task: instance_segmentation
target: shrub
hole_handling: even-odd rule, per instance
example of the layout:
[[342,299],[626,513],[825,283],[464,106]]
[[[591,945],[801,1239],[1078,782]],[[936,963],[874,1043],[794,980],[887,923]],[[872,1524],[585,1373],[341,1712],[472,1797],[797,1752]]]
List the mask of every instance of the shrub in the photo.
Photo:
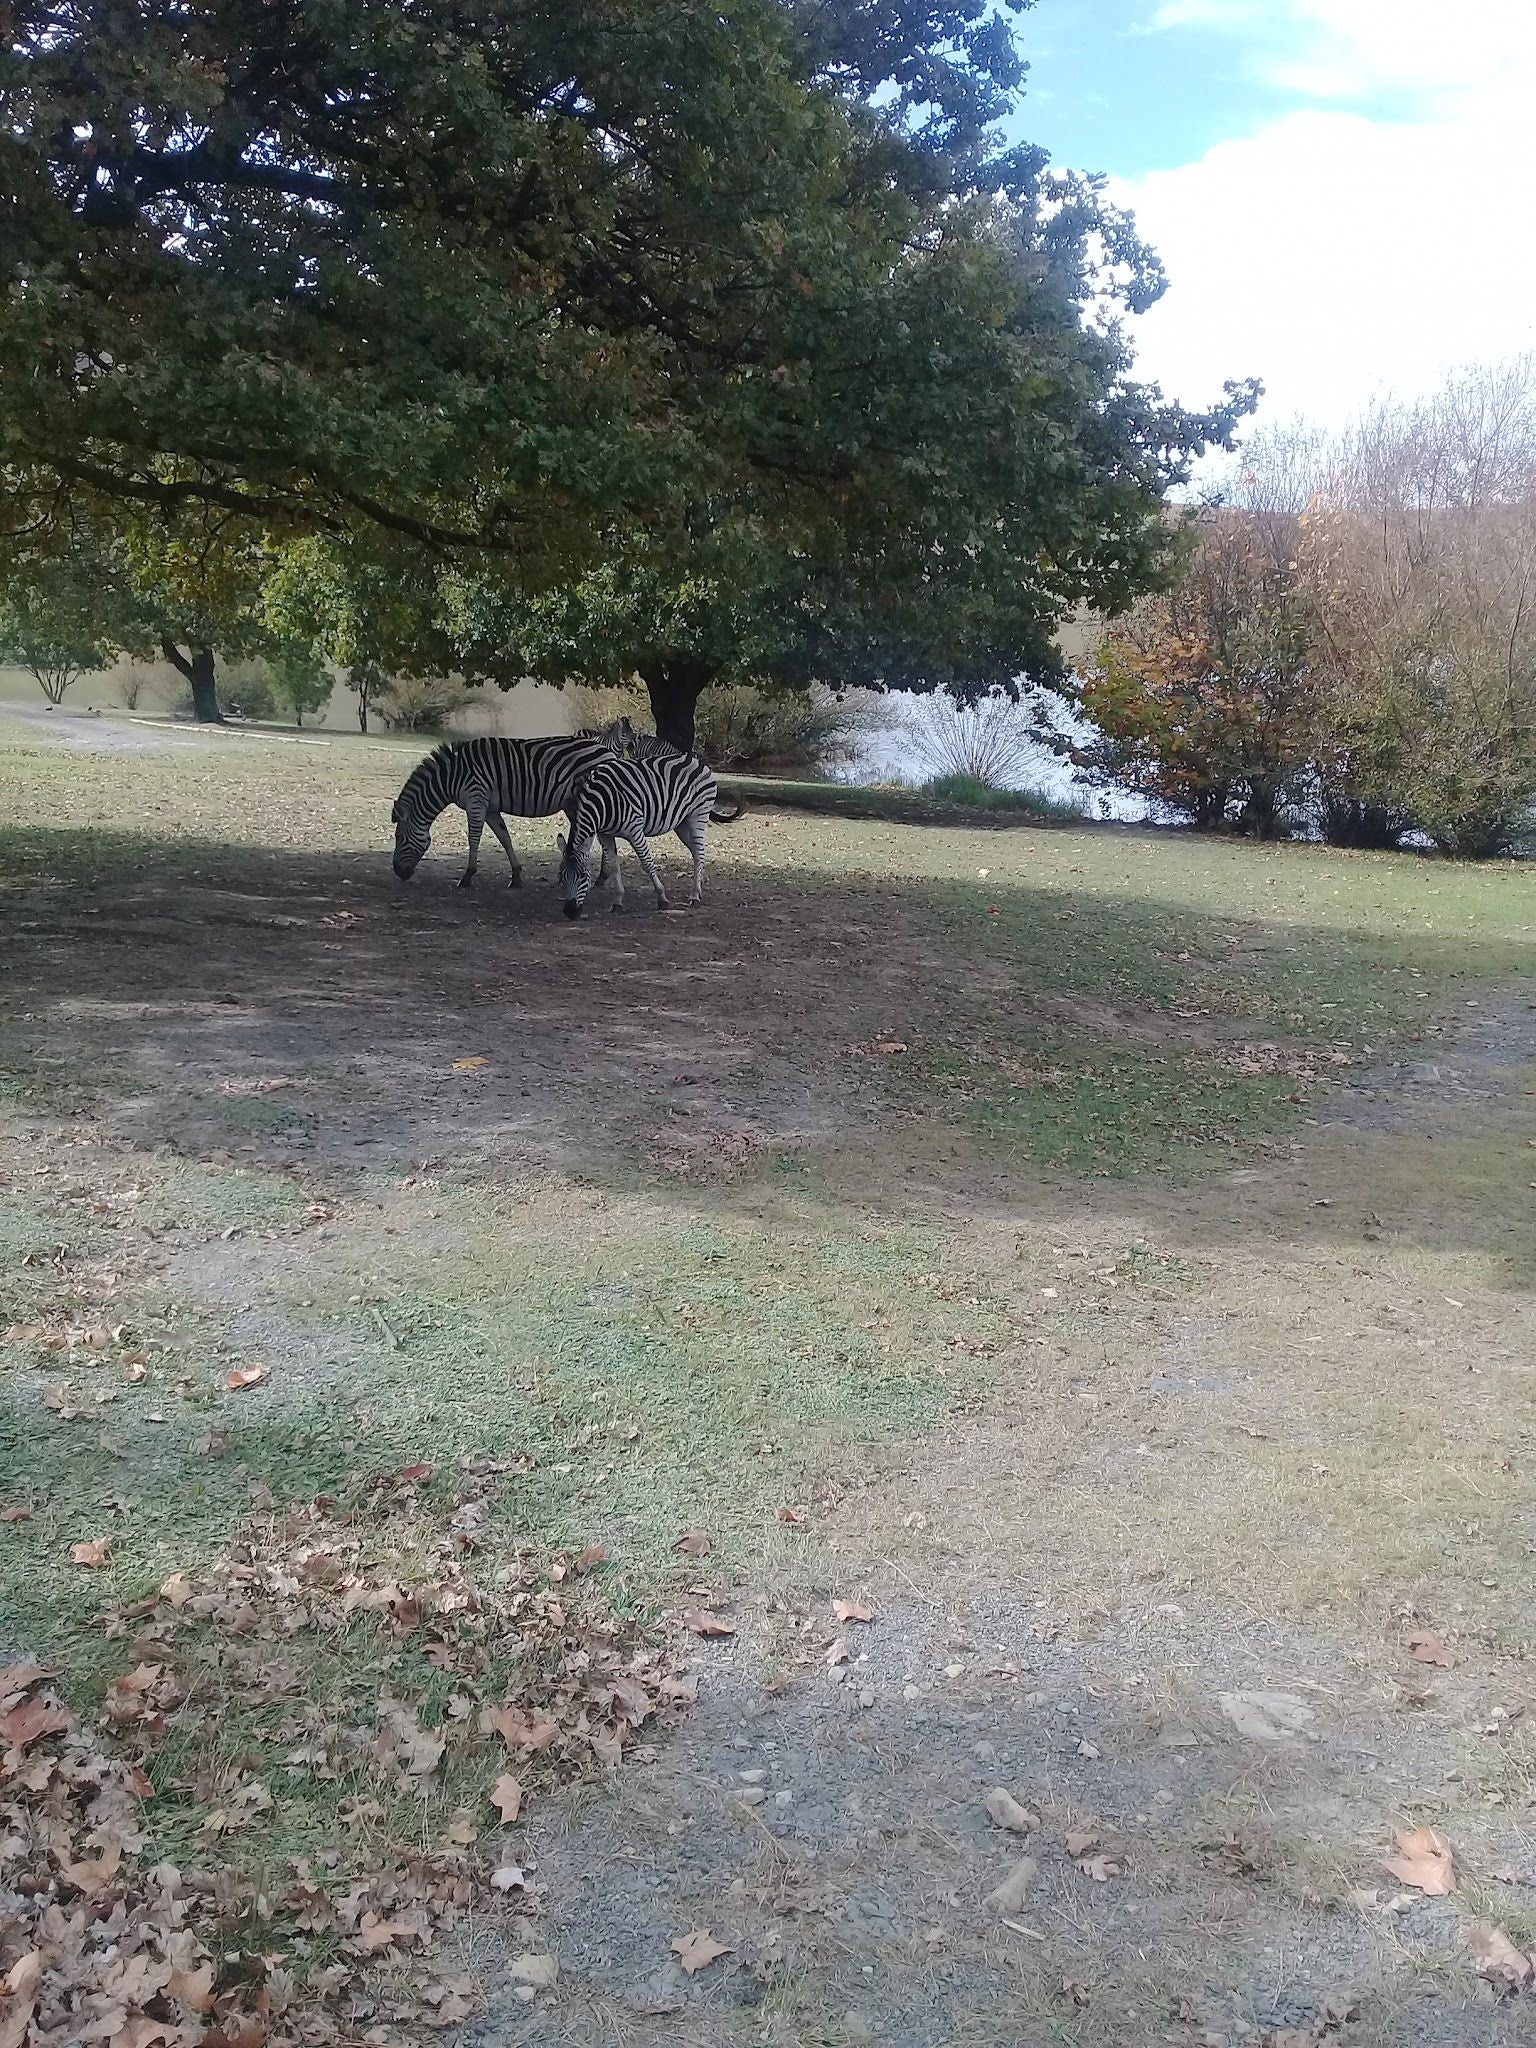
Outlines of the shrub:
[[397,731],[430,731],[440,729],[454,713],[466,707],[474,699],[471,689],[457,678],[396,676],[373,693],[371,701],[388,728]]
[[1055,795],[1037,788],[997,788],[970,775],[950,774],[932,778],[921,786],[923,795],[946,807],[984,812],[1020,811],[1034,816],[1065,821],[1081,819],[1084,815],[1083,805],[1074,798]]
[[1000,691],[963,706],[942,692],[910,701],[903,723],[910,744],[931,778],[975,785],[992,792],[1015,786],[1026,770],[1038,761],[1040,748],[1026,707]]

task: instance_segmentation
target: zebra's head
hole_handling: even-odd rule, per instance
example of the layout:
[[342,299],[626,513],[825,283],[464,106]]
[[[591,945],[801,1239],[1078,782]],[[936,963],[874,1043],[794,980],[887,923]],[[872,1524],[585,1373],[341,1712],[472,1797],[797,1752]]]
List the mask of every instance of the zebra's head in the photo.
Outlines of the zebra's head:
[[391,821],[395,827],[394,872],[402,880],[410,879],[429,846],[432,824],[453,795],[449,785],[454,749],[444,746],[422,760],[408,777],[392,808]]
[[559,834],[557,843],[562,857],[558,880],[562,891],[564,915],[574,921],[581,917],[591,886],[589,857],[590,840],[585,847],[579,846],[573,834],[571,838]]
[[395,875],[402,880],[409,880],[430,845],[431,818],[402,795],[392,808],[391,819],[395,827],[395,846],[392,865]]
[[598,742],[623,758],[631,758],[634,741],[637,737],[636,730],[627,715],[622,715],[604,724],[579,728],[575,737]]

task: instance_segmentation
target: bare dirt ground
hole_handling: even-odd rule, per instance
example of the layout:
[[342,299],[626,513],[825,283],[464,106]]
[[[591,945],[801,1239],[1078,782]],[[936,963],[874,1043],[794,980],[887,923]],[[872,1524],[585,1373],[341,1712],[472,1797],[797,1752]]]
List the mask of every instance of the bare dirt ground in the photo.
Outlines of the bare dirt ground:
[[[1086,834],[963,834],[759,815],[715,843],[715,888],[702,914],[561,922],[547,881],[455,893],[447,860],[402,891],[380,870],[378,789],[349,772],[280,799],[229,782],[230,747],[37,805],[77,807],[76,831],[18,832],[0,889],[8,968],[0,1019],[9,1185],[40,1220],[80,1211],[113,1236],[104,1257],[212,1358],[271,1361],[241,1475],[332,1486],[338,1471],[490,1441],[537,1464],[514,1511],[540,1540],[602,1539],[628,1599],[701,1675],[694,1713],[611,1775],[538,1796],[517,1833],[527,1910],[475,1924],[461,1950],[483,1993],[473,2043],[690,2048],[809,2044],[1456,2048],[1530,2041],[1536,2004],[1479,1976],[1468,1928],[1536,1941],[1536,1799],[1531,1728],[1536,1014],[1522,983],[1531,926],[1500,877]],[[208,1533],[147,1505],[197,1404],[155,1385],[119,1403],[110,1459],[69,1486],[139,1490],[150,1578]],[[1423,1826],[1455,1850],[1457,1889],[1437,1897],[1381,1869],[1396,1832]],[[1407,1009],[1366,1010],[1365,975],[1415,983]],[[639,1442],[593,1450],[581,1413],[623,1420]],[[677,1625],[690,1603],[727,1616],[734,1634],[702,1640]],[[524,1949],[559,1959],[553,1991],[515,1980]],[[38,1380],[16,1385],[15,1439],[38,1427]],[[702,1929],[723,1952],[689,1971],[673,1945]],[[1032,1818],[1010,1830],[985,1810],[1002,1786]],[[990,1897],[1023,1857],[1037,1867],[1009,1904]],[[711,1538],[697,1560],[670,1548],[690,1528]]]

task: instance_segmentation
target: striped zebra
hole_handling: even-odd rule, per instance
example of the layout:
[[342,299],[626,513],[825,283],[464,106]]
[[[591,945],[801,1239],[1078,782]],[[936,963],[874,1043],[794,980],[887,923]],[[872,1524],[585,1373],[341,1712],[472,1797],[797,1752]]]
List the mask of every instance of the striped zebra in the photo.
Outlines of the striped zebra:
[[670,908],[648,841],[649,835],[674,832],[692,857],[691,905],[701,903],[707,824],[734,822],[742,809],[718,810],[716,778],[702,761],[648,735],[634,734],[629,743],[633,759],[611,754],[584,774],[575,793],[569,838],[559,838],[565,916],[579,919],[591,888],[589,857],[594,836],[603,844],[601,884],[611,863],[615,893],[611,909],[621,911],[625,900],[616,839],[626,838],[655,890],[658,910]]
[[395,827],[394,874],[409,880],[428,848],[433,824],[444,809],[455,803],[464,810],[468,826],[469,858],[458,887],[469,888],[477,871],[479,843],[487,824],[509,858],[512,887],[522,886],[522,870],[504,823],[504,815],[543,816],[570,808],[576,786],[587,771],[614,758],[614,744],[597,734],[521,740],[491,737],[444,743],[416,765],[397,797],[390,817]]

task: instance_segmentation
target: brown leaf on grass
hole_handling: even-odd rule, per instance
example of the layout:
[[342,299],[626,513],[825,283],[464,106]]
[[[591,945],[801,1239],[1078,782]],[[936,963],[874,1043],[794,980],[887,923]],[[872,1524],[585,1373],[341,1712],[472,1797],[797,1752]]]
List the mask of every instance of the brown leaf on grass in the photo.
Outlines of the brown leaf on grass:
[[1107,1883],[1111,1878],[1123,1875],[1123,1866],[1119,1860],[1107,1854],[1098,1854],[1079,1861],[1076,1867],[1095,1883]]
[[583,1576],[601,1563],[607,1560],[608,1554],[606,1546],[600,1543],[586,1546],[572,1562],[571,1569],[573,1576]]
[[46,1735],[62,1731],[71,1725],[72,1717],[68,1710],[52,1702],[29,1698],[0,1716],[0,1741],[8,1748],[21,1751]]
[[241,1391],[257,1385],[267,1377],[268,1368],[259,1366],[232,1369],[227,1373],[225,1384],[230,1391]]
[[178,1609],[185,1605],[195,1592],[194,1584],[190,1576],[183,1570],[170,1575],[160,1588],[160,1597],[165,1600],[174,1608]]
[[1094,1831],[1069,1831],[1065,1837],[1065,1847],[1068,1855],[1074,1861],[1088,1854],[1098,1847],[1100,1838]]
[[876,1618],[874,1610],[860,1600],[834,1599],[832,1605],[835,1618],[840,1624],[859,1623],[870,1623]]
[[849,1657],[849,1648],[846,1637],[839,1636],[828,1645],[823,1654],[824,1661],[831,1669],[848,1662]]
[[477,1055],[456,1059],[452,1063],[452,1070],[458,1072],[472,1071],[484,1068],[489,1065],[489,1058]]
[[35,1342],[46,1336],[45,1326],[38,1324],[11,1324],[7,1328],[1,1341],[8,1343]]
[[710,1536],[701,1531],[689,1531],[676,1540],[672,1547],[676,1550],[692,1557],[702,1557],[708,1555],[712,1547]]
[[363,1913],[354,1938],[355,1944],[364,1954],[378,1953],[393,1947],[424,1943],[429,1937],[424,1919],[412,1913],[389,1919],[370,1911]]
[[0,1699],[8,1701],[13,1700],[39,1681],[52,1675],[48,1669],[31,1659],[0,1665]]
[[1010,1831],[1024,1833],[1039,1827],[1039,1816],[1023,1806],[1007,1789],[999,1786],[988,1791],[983,1802],[988,1815],[996,1825]]
[[526,1874],[522,1867],[511,1862],[497,1868],[492,1874],[490,1880],[492,1888],[504,1894],[526,1889]]
[[728,1945],[718,1943],[707,1928],[698,1928],[672,1941],[670,1946],[684,1972],[691,1976],[730,1952]]
[[558,1739],[559,1731],[557,1723],[546,1715],[509,1705],[490,1710],[482,1724],[499,1734],[508,1747],[527,1753],[545,1751]]
[[13,1505],[0,1509],[0,1524],[18,1524],[31,1519],[34,1511],[28,1506]]
[[215,1429],[193,1440],[191,1447],[193,1454],[202,1457],[218,1458],[223,1456],[228,1444],[228,1433],[221,1429]]
[[79,1542],[71,1546],[71,1559],[76,1565],[86,1568],[101,1568],[108,1562],[112,1546],[112,1539],[109,1535]]
[[1415,1662],[1448,1669],[1453,1667],[1457,1661],[1455,1655],[1440,1636],[1428,1630],[1419,1630],[1409,1636],[1406,1647],[1409,1655]]
[[123,1368],[124,1378],[131,1383],[136,1384],[141,1383],[147,1378],[148,1370],[147,1363],[141,1360],[135,1360],[125,1364]]
[[523,1801],[523,1787],[510,1773],[503,1773],[496,1781],[490,1792],[490,1800],[504,1824],[510,1825],[518,1819]]
[[1434,1829],[1423,1827],[1395,1833],[1397,1854],[1382,1860],[1382,1869],[1399,1882],[1430,1896],[1446,1896],[1454,1891],[1456,1882],[1453,1852],[1442,1836]]
[[721,1637],[733,1635],[736,1631],[736,1623],[707,1609],[695,1607],[684,1609],[681,1619],[684,1627],[695,1634],[706,1637]]
[[1021,1910],[1038,1871],[1037,1863],[1032,1858],[1023,1858],[1015,1862],[1004,1879],[986,1898],[986,1904],[1001,1915],[1012,1915]]
[[779,1523],[791,1526],[803,1526],[809,1521],[808,1512],[785,1504],[776,1510],[776,1519]]
[[1536,1964],[1531,1955],[1519,1949],[1503,1930],[1489,1925],[1473,1924],[1463,1931],[1464,1944],[1477,1962],[1479,1974],[1501,1991],[1512,1994],[1526,1988],[1536,1976]]
[[112,1883],[122,1864],[123,1851],[120,1843],[110,1842],[97,1858],[65,1863],[61,1865],[63,1873],[76,1888],[89,1897],[103,1890]]
[[205,2012],[212,2006],[214,1998],[215,1968],[212,1962],[197,1965],[175,1964],[166,1988],[170,1996],[178,2000],[191,2011],[197,2013]]
[[1071,2004],[1079,2008],[1084,2008],[1089,2004],[1091,1995],[1089,1988],[1083,1981],[1070,1977],[1064,1977],[1062,1981],[1062,1992]]

